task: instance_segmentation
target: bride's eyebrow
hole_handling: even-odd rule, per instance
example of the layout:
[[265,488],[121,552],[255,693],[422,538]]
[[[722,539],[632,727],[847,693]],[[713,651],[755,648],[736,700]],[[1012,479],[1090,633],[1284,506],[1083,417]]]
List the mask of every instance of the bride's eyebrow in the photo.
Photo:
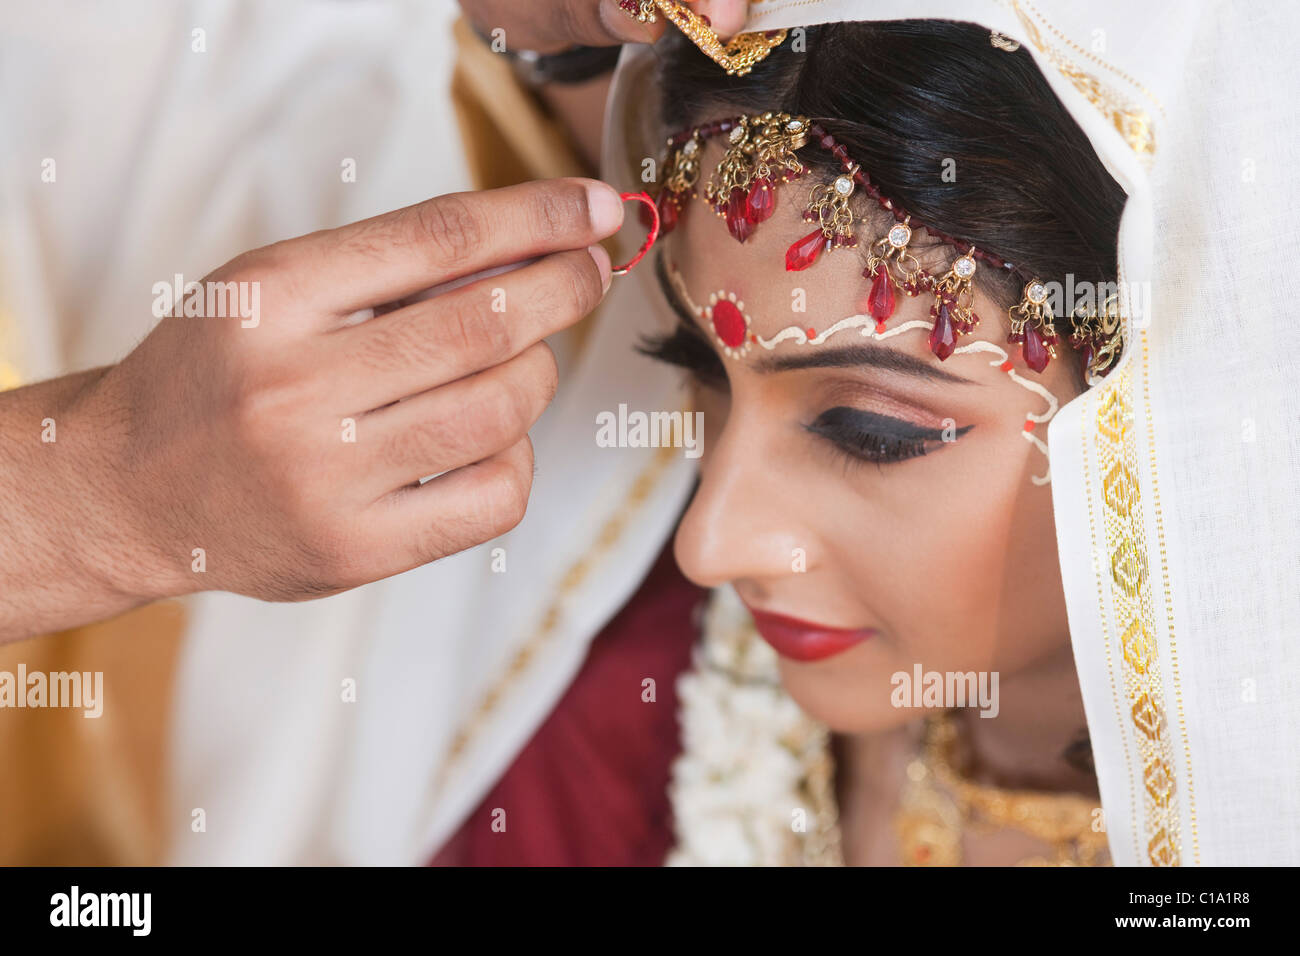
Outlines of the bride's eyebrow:
[[[890,347],[865,343],[835,348],[816,348],[799,353],[765,356],[752,365],[756,371],[769,373],[799,369],[870,367],[929,380],[955,384],[980,384],[972,380],[933,366],[924,360]],[[654,273],[662,293],[680,320],[681,330],[707,341],[707,336],[690,309],[680,300],[667,275],[663,252],[654,257]]]
[[756,371],[768,373],[798,369],[870,367],[929,380],[955,384],[980,384],[974,381],[934,366],[924,360],[904,352],[885,346],[865,343],[834,348],[819,348],[763,357],[753,364]]

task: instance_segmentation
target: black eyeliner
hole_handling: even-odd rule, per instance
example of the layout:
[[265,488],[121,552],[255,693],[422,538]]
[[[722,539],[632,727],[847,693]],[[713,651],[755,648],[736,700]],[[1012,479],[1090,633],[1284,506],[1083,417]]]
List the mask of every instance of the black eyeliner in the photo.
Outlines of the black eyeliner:
[[931,444],[937,442],[950,443],[970,431],[973,424],[952,430],[928,428],[895,417],[844,406],[837,406],[821,413],[805,430],[833,443],[839,451],[853,458],[882,465],[929,454]]
[[[941,441],[945,439],[946,429],[927,428],[902,419],[846,406],[837,406],[822,412],[812,424],[806,427],[819,433],[826,431],[848,430],[865,433],[900,441]],[[952,434],[960,438],[974,426],[968,425],[957,429]]]

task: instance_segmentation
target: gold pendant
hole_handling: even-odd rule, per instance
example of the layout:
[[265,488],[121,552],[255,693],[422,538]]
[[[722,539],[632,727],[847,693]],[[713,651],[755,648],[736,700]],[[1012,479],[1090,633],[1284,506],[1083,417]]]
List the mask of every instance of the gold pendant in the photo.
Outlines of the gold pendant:
[[[704,18],[676,0],[656,0],[656,5],[666,18],[673,23],[704,53],[725,69],[729,75],[744,76],[787,38],[786,29],[739,34],[724,44]],[[647,22],[653,22],[652,16]]]

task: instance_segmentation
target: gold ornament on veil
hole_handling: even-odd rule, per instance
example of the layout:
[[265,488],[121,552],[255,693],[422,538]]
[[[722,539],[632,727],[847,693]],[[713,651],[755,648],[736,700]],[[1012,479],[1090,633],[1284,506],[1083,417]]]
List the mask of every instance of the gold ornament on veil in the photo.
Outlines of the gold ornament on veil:
[[788,31],[784,29],[738,34],[724,44],[707,19],[676,0],[619,0],[619,5],[628,15],[641,22],[655,23],[660,13],[668,20],[673,23],[704,53],[725,69],[729,75],[745,76],[777,46],[785,40]]

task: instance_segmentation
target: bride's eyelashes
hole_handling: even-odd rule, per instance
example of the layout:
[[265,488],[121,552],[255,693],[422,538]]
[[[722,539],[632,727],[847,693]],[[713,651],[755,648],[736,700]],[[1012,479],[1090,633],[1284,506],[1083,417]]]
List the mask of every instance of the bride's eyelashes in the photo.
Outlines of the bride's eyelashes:
[[699,385],[724,390],[729,386],[726,371],[718,354],[695,326],[679,323],[672,333],[648,336],[636,347],[638,351],[654,359],[686,370]]
[[837,406],[823,412],[811,423],[803,427],[808,431],[831,442],[839,451],[864,462],[883,464],[907,460],[927,454],[943,444],[952,442],[969,432],[973,425],[949,429],[936,429],[920,426],[902,419],[845,406]]

